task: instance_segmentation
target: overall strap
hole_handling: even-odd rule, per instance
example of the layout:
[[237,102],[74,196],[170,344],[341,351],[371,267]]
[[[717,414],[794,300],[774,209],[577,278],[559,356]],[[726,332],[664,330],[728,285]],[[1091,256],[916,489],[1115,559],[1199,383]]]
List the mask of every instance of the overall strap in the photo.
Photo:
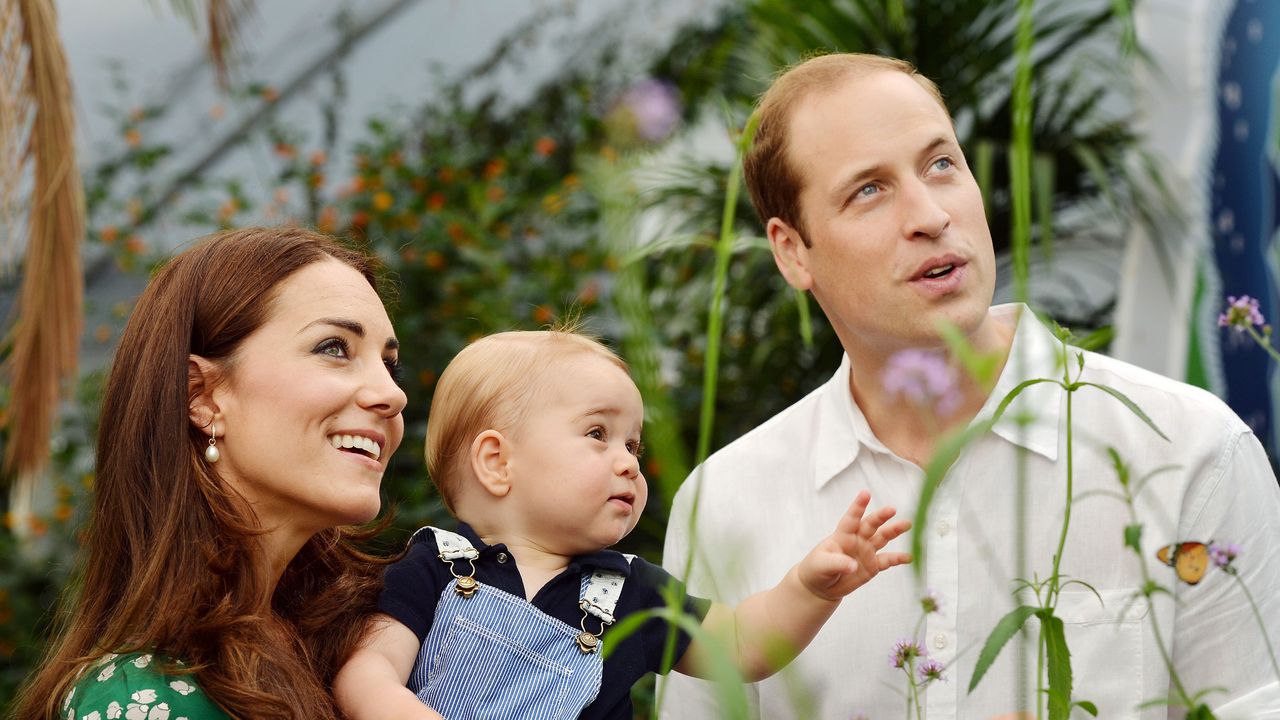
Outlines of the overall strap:
[[[582,631],[576,639],[583,653],[595,652],[599,647],[601,636],[606,628],[615,621],[614,613],[627,576],[621,572],[610,570],[597,570],[582,575],[579,605],[583,612],[581,623]],[[600,632],[593,633],[586,629],[587,616],[593,616],[600,621]],[[624,554],[628,563],[632,562],[634,555]]]
[[[455,533],[431,526],[425,526],[416,531],[410,542],[426,529],[434,534],[438,550],[438,557],[448,565],[450,573],[457,579],[455,590],[461,597],[470,597],[475,593],[478,583],[474,577],[476,570],[474,561],[479,558],[479,553],[465,537]],[[454,567],[454,562],[463,559],[469,561],[470,572],[464,575],[460,574]]]

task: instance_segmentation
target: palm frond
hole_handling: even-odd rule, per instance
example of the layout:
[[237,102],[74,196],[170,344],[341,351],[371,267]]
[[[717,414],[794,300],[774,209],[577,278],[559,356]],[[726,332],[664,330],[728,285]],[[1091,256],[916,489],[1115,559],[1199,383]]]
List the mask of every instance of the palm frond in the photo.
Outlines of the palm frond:
[[18,201],[25,163],[25,142],[30,130],[31,113],[30,96],[27,90],[26,54],[17,0],[0,0],[0,261],[5,264],[0,273],[7,274],[13,269],[9,266],[19,255],[21,222]]
[[25,146],[33,177],[23,278],[17,305],[18,315],[10,335],[11,351],[7,365],[11,381],[10,434],[3,467],[30,484],[47,462],[50,435],[63,380],[74,378],[82,320],[82,281],[80,246],[85,230],[84,197],[75,157],[74,113],[68,64],[58,35],[56,13],[52,0],[17,0],[17,21],[27,56],[26,92],[34,112]]
[[236,48],[243,21],[253,8],[253,0],[207,0],[202,9],[196,0],[170,0],[175,13],[187,20],[198,31],[203,24],[207,35],[205,41],[207,52],[220,88],[225,90],[229,87],[230,61]]

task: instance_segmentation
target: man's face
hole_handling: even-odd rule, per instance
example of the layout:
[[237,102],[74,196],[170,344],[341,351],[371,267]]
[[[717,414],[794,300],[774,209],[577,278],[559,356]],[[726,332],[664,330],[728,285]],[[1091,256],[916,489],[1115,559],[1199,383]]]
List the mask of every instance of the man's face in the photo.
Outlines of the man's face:
[[802,181],[799,204],[810,247],[804,247],[795,231],[776,219],[770,221],[770,236],[777,251],[779,233],[793,237],[791,270],[781,255],[778,262],[791,285],[812,291],[846,347],[887,354],[902,348],[940,344],[937,322],[946,319],[971,336],[982,326],[993,294],[995,273],[994,253],[980,193],[956,139],[949,116],[936,100],[904,72],[880,71],[811,93],[793,110],[788,145],[789,160]]

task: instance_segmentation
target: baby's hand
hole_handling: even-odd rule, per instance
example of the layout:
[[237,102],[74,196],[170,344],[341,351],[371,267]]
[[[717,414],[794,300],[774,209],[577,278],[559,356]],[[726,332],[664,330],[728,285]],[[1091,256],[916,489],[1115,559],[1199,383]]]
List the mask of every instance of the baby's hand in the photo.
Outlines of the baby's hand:
[[901,552],[880,552],[886,544],[906,532],[912,524],[906,520],[889,521],[897,512],[891,507],[885,507],[865,515],[871,494],[864,490],[859,493],[830,536],[821,541],[797,566],[799,578],[804,587],[821,599],[837,601],[875,577],[877,572],[912,561],[910,554]]

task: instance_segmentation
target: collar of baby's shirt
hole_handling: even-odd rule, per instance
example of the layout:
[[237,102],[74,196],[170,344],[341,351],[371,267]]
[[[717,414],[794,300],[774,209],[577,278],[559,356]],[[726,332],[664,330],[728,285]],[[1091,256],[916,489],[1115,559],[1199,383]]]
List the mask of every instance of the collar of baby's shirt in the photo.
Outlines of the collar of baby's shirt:
[[[1000,378],[973,422],[980,422],[993,417],[1000,404],[1017,386],[1029,380],[1042,379],[1060,381],[1063,376],[1063,346],[1052,331],[1023,303],[1012,303],[993,306],[989,312],[993,320],[1015,327],[1014,338]],[[1056,461],[1061,430],[1063,390],[1056,382],[1041,382],[1024,388],[1005,410],[992,429],[994,434],[1015,445],[1040,455],[1051,461]],[[1075,350],[1068,347],[1068,360],[1074,364]]]
[[[630,563],[622,553],[608,549],[602,549],[597,551],[575,556],[569,562],[570,570],[576,565],[578,570],[607,570],[629,575],[630,571]],[[480,558],[484,559],[506,550],[506,546],[502,544],[489,545],[484,542],[469,524],[463,521],[458,521],[455,532],[467,539],[480,554]]]
[[609,571],[618,573],[629,577],[631,570],[631,563],[623,553],[608,549],[602,549],[597,551],[576,556],[570,560],[570,569],[575,565],[585,571]]

